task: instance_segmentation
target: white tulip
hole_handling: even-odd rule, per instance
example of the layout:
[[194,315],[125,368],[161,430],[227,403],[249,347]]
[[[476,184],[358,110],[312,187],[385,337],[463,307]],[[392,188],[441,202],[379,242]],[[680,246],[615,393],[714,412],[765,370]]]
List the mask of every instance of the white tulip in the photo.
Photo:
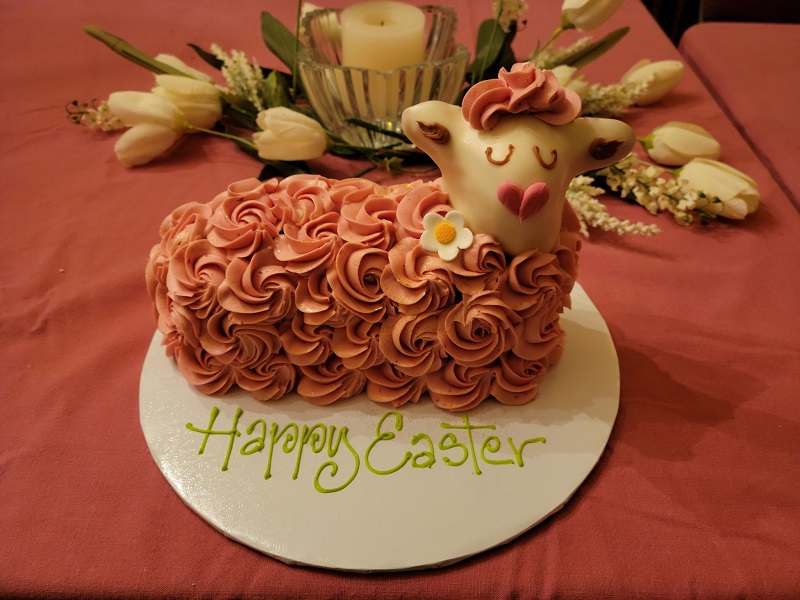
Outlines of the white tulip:
[[222,107],[219,90],[216,86],[210,83],[179,75],[162,75],[156,75],[157,87],[153,88],[152,93],[169,101],[181,111],[192,126],[208,129],[212,127],[220,117],[222,112]]
[[155,56],[155,60],[165,64],[197,80],[213,83],[212,77],[205,73],[186,65],[182,60],[175,56],[167,54],[159,54]]
[[114,149],[119,160],[125,165],[130,167],[143,165],[158,157],[171,148],[181,136],[181,131],[157,123],[140,123],[127,130],[116,142]]
[[582,76],[575,78],[574,74],[578,69],[567,65],[558,65],[551,70],[558,80],[560,86],[570,89],[576,92],[581,99],[585,98],[591,86]]
[[108,103],[111,112],[130,128],[119,138],[114,148],[119,160],[128,166],[144,165],[168,150],[183,134],[187,125],[186,118],[180,110],[168,100],[150,92],[114,92],[109,96]]
[[261,111],[257,117],[257,124],[262,131],[253,134],[253,140],[258,148],[259,157],[269,160],[281,160],[285,161],[308,160],[322,156],[328,150],[328,139],[324,130],[318,122],[300,113],[284,107],[277,107]]
[[695,158],[702,158],[715,159],[719,158],[721,150],[720,145],[710,133],[701,127],[690,123],[682,122],[669,122],[657,128],[649,135],[641,140],[650,158],[661,165],[670,166],[679,166],[684,165]]
[[743,173],[721,162],[697,157],[680,169],[678,176],[680,182],[701,194],[695,207],[718,216],[734,219],[743,219],[758,208],[760,197],[755,181]]
[[618,10],[621,5],[623,0],[564,0],[562,7],[562,22],[567,26],[571,26],[580,31],[589,31],[595,29],[604,23]]
[[109,96],[108,103],[111,112],[116,116],[128,127],[144,123],[150,123],[162,125],[173,129],[182,130],[185,122],[185,118],[182,112],[170,101],[151,93],[134,91],[114,92]]
[[682,77],[683,65],[680,61],[668,60],[652,62],[647,59],[643,59],[634,65],[621,79],[622,83],[637,84],[647,82],[648,86],[644,92],[636,101],[636,105],[643,106],[653,104],[665,96],[675,88]]

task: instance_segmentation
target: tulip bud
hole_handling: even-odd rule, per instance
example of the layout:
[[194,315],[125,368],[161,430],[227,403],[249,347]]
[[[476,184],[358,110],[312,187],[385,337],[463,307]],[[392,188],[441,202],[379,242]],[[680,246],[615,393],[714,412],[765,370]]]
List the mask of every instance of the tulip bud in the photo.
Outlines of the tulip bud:
[[180,110],[168,100],[151,93],[134,91],[113,92],[109,97],[108,104],[111,111],[116,116],[127,126],[133,126],[144,123],[158,124],[172,129],[181,130],[186,119]]
[[697,192],[700,196],[696,204],[696,208],[718,216],[734,219],[743,219],[758,208],[760,197],[755,181],[743,173],[721,162],[703,158],[695,158],[679,170],[678,177],[680,182]]
[[564,0],[562,7],[562,23],[565,28],[574,28],[580,31],[589,31],[597,28],[607,21],[619,8],[623,0]]
[[581,100],[585,98],[591,86],[582,76],[574,78],[574,74],[578,69],[567,65],[559,65],[550,70],[556,77],[560,86],[572,90],[577,93]]
[[257,118],[257,124],[262,131],[253,134],[253,140],[258,148],[259,157],[269,160],[280,160],[285,161],[308,160],[320,157],[328,150],[328,139],[324,130],[318,122],[300,113],[285,107],[277,107],[261,111]]
[[647,82],[648,86],[641,96],[636,100],[636,105],[643,106],[653,104],[665,96],[675,88],[680,80],[683,72],[683,65],[680,61],[668,60],[654,62],[644,59],[634,65],[621,79],[622,83],[638,84]]
[[679,166],[684,165],[694,158],[702,158],[715,159],[719,158],[721,149],[719,144],[708,131],[694,124],[683,122],[669,122],[653,130],[651,134],[641,140],[650,158],[661,165],[670,166]]
[[130,167],[143,165],[158,157],[171,148],[181,136],[181,132],[170,127],[154,123],[140,123],[127,130],[116,142],[114,149],[118,159],[125,165]]
[[222,111],[220,93],[216,86],[210,83],[178,75],[156,75],[157,87],[153,88],[152,93],[169,101],[181,110],[189,123],[193,126],[207,129],[213,127],[214,123],[220,118]]

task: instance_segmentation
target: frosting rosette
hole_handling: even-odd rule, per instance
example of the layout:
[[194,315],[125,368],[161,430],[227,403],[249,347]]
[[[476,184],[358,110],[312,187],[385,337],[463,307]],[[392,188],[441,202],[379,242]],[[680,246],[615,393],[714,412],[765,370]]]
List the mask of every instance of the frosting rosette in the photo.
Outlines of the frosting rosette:
[[416,238],[405,238],[390,250],[388,256],[389,268],[384,270],[381,276],[381,287],[385,294],[396,306],[399,313],[412,314],[439,310],[454,302],[455,292],[445,262],[436,254],[427,253]]
[[439,407],[451,411],[460,411],[469,410],[480,404],[488,396],[492,381],[492,370],[487,366],[468,366],[460,363],[455,360],[448,360],[441,370],[427,375],[427,386],[432,402]]
[[367,379],[366,386],[367,395],[373,402],[384,403],[398,407],[410,402],[417,403],[426,389],[424,377],[415,377],[400,371],[387,361],[364,371]]
[[382,326],[379,322],[374,323],[356,318],[350,318],[345,325],[334,329],[332,339],[332,348],[334,353],[341,358],[345,367],[351,369],[359,369],[364,370],[381,363],[385,360],[385,356],[379,351],[378,340]]
[[286,263],[286,269],[294,273],[305,275],[318,268],[325,268],[332,263],[342,241],[337,232],[338,217],[335,212],[323,214],[299,227],[293,223],[286,223],[283,232],[275,241],[275,255],[281,261]]
[[397,205],[393,198],[372,194],[357,202],[350,202],[342,205],[338,227],[338,232],[344,241],[355,242],[385,250],[394,245],[394,230],[395,216]]
[[227,310],[220,308],[208,318],[203,320],[201,329],[197,337],[203,348],[216,357],[223,363],[244,365],[257,361],[257,355],[270,355],[278,353],[282,347],[279,331],[274,325],[263,323],[255,323],[251,324],[243,323]]
[[332,212],[335,206],[330,194],[330,180],[317,175],[307,175],[303,174],[284,179],[277,190],[270,195],[271,202],[277,207],[287,207],[289,211],[288,216],[292,223],[298,226],[302,226],[322,216]]
[[204,394],[224,394],[235,384],[235,370],[231,365],[224,363],[208,352],[200,345],[194,347],[185,343],[173,347],[178,368],[186,380]]
[[284,224],[289,211],[276,210],[274,205],[269,199],[268,193],[278,187],[274,179],[263,183],[255,179],[238,182],[229,186],[228,194],[217,203],[211,216],[208,220],[208,229],[207,238],[214,246],[224,250],[229,258],[247,257],[261,249],[272,245],[272,240],[277,237]]
[[308,402],[317,405],[327,405],[341,399],[348,398],[362,392],[365,386],[366,378],[363,371],[349,369],[345,367],[341,358],[332,354],[325,362],[314,366],[301,366],[297,390]]
[[291,321],[283,322],[280,329],[280,336],[285,354],[292,364],[303,366],[319,364],[325,361],[331,353],[331,340],[333,328],[329,325],[323,324],[312,324],[305,321],[305,314],[297,312]]
[[175,250],[185,243],[205,239],[207,224],[213,212],[211,205],[193,202],[181,205],[163,220],[160,227],[161,247],[162,253],[167,257],[171,256]]
[[347,242],[341,248],[336,257],[335,265],[328,269],[327,275],[334,299],[360,318],[370,322],[378,322],[385,316],[387,308],[384,293],[380,285],[381,274],[388,263],[387,251],[377,248],[370,247],[354,242]]
[[493,365],[492,370],[494,375],[490,389],[491,395],[503,404],[512,405],[519,405],[527,403],[534,399],[538,393],[539,382],[547,371],[549,364],[548,359],[530,360],[519,357],[511,353],[506,353]]
[[299,311],[304,313],[303,320],[312,325],[321,325],[325,322],[332,327],[339,327],[345,324],[350,317],[350,312],[343,306],[337,302],[333,296],[326,269],[316,269],[304,277],[298,278],[295,293],[295,303]]
[[344,205],[361,202],[367,198],[379,192],[381,188],[376,184],[366,179],[354,178],[334,181],[329,191],[330,198],[333,202],[335,207],[340,210]]
[[543,253],[534,249],[523,252],[512,259],[507,272],[507,279],[500,291],[500,296],[505,303],[524,318],[539,311],[541,305],[545,303],[550,304],[558,300],[558,307],[561,308],[561,296],[563,287],[567,277],[561,268],[556,255],[549,253]]
[[517,345],[517,331],[523,320],[501,300],[497,292],[487,291],[468,297],[451,308],[439,318],[438,329],[438,336],[444,350],[459,364],[470,367],[488,365],[505,352]]
[[443,216],[453,209],[449,204],[449,197],[434,183],[428,183],[409,187],[398,201],[396,213],[396,236],[398,240],[408,237],[419,239],[424,231],[423,219],[426,214],[433,211]]
[[462,102],[462,114],[474,129],[492,130],[504,114],[532,114],[544,122],[554,125],[560,125],[568,123],[579,116],[581,107],[580,97],[573,90],[561,87],[555,75],[550,71],[537,69],[532,62],[514,64],[510,71],[501,68],[498,79],[487,79],[476,84],[469,89]]
[[266,249],[255,253],[250,259],[236,258],[228,265],[224,281],[219,285],[218,296],[220,306],[234,313],[239,320],[246,323],[275,323],[292,315],[295,309],[294,293],[297,286],[297,276],[287,271],[275,258],[271,249]]
[[488,234],[474,234],[472,245],[459,253],[458,258],[448,265],[453,283],[462,293],[470,295],[487,290],[497,290],[505,279],[506,263],[506,256],[496,239]]
[[218,286],[224,281],[228,261],[222,252],[205,240],[196,240],[180,246],[170,258],[166,278],[166,285],[170,299],[177,304],[194,310],[201,319],[207,316],[216,308]]
[[397,315],[384,321],[380,330],[379,346],[382,353],[389,362],[396,366],[396,370],[415,377],[420,377],[428,373],[439,369],[446,355],[438,339],[438,313],[424,313],[423,314]]

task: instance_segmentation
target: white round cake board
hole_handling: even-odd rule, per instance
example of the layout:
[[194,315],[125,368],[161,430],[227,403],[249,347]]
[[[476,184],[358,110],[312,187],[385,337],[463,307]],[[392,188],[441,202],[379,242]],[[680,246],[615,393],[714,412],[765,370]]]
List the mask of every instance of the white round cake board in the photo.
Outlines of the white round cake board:
[[[438,409],[424,395],[418,404],[395,409],[369,401],[364,395],[324,407],[311,406],[296,394],[265,404],[240,391],[221,397],[208,397],[189,387],[166,354],[157,331],[144,362],[140,388],[140,418],[149,449],[171,486],[191,509],[227,536],[284,562],[360,572],[414,569],[446,565],[514,539],[561,508],[590,473],[604,450],[616,417],[619,401],[619,369],[613,342],[602,317],[579,285],[572,292],[573,307],[561,319],[568,338],[562,360],[546,374],[536,400],[521,407],[504,406],[490,398],[468,413],[451,413]],[[328,446],[315,448],[308,435],[302,444],[303,426],[335,442],[343,427],[349,429],[331,458]],[[215,406],[218,412],[211,430],[231,433],[206,434]],[[338,465],[336,474],[322,464],[331,461]],[[264,448],[259,450],[258,436],[266,437]],[[275,424],[275,443],[270,440],[270,428]],[[402,416],[402,430],[398,430],[398,414]],[[406,452],[416,456],[404,463]],[[291,443],[294,431],[301,440]],[[234,429],[235,413],[241,413]]]

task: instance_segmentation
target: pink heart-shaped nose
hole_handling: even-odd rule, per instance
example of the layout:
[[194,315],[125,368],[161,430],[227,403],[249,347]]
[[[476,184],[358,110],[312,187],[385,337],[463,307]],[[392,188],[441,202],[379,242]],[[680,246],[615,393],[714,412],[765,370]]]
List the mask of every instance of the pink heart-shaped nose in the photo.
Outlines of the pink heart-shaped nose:
[[497,193],[497,197],[503,206],[518,217],[521,222],[539,212],[549,200],[549,189],[546,183],[540,182],[533,183],[523,192],[519,186],[512,182],[503,182],[498,186]]

